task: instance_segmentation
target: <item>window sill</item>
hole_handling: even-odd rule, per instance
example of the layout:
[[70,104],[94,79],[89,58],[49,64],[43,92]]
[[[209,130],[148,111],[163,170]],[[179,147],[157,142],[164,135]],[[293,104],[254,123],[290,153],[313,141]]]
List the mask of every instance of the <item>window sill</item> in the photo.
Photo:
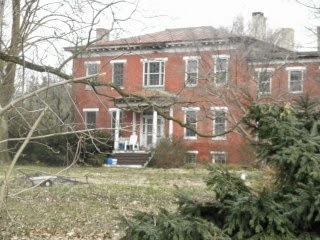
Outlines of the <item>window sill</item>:
[[[122,86],[115,86],[121,89],[124,89],[126,87]],[[111,90],[114,90],[114,88],[111,88]]]
[[217,141],[223,140],[224,141],[228,139],[225,137],[215,137],[213,138],[212,139],[212,140]]
[[152,86],[154,85],[150,86],[145,86],[144,84],[143,88],[153,88],[164,89],[164,85],[156,85]]
[[217,87],[221,87],[227,85],[227,82],[221,83],[216,83],[215,81],[214,85]]
[[184,139],[187,140],[197,140],[197,137],[190,137],[184,136]]
[[260,97],[269,96],[271,95],[271,92],[259,92],[258,95],[259,97],[262,96]]

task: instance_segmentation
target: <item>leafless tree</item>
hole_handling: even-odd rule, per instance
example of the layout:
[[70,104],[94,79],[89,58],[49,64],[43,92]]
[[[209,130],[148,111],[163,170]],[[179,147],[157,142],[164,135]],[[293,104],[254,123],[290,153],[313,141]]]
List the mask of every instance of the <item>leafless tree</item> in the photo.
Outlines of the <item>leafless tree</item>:
[[[73,81],[85,81],[85,79],[74,79],[72,74],[68,73],[72,59],[79,55],[89,46],[105,37],[105,33],[98,37],[94,36],[95,30],[102,25],[117,35],[121,29],[121,23],[131,19],[137,8],[137,2],[129,0],[112,0],[108,1],[88,0],[83,1],[73,0],[54,1],[44,0],[0,0],[0,7],[0,163],[9,162],[9,167],[2,182],[0,196],[0,209],[4,208],[5,190],[13,168],[24,148],[33,137],[34,133],[41,124],[43,117],[49,112],[55,116],[60,123],[64,130],[73,131],[67,127],[63,117],[54,111],[48,102],[41,98],[41,94],[49,89],[69,84]],[[31,98],[40,98],[39,104],[33,107],[35,118],[30,123],[21,113],[21,121],[25,121],[30,129],[20,138],[23,142],[11,160],[8,149],[8,116],[9,111],[19,112],[19,108],[24,108],[27,100]],[[32,80],[31,76],[41,79],[38,85],[43,87],[38,88],[31,92],[26,92],[26,87]],[[62,47],[67,46],[79,46],[78,51],[67,57]],[[54,75],[60,81],[47,85],[42,84],[44,78],[51,79]]]

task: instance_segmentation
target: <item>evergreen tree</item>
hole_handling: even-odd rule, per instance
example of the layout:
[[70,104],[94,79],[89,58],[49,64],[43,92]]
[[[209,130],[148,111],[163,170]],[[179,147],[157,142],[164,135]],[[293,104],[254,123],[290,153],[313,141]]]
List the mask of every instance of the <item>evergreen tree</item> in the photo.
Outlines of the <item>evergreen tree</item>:
[[[259,161],[271,166],[276,171],[273,187],[260,189],[253,189],[245,185],[241,179],[230,173],[227,169],[211,168],[207,181],[208,188],[212,191],[215,197],[212,202],[201,202],[193,200],[192,196],[179,193],[179,205],[178,212],[174,214],[161,214],[156,215],[140,213],[127,221],[126,239],[131,239],[130,236],[137,236],[137,229],[139,229],[139,239],[190,239],[185,237],[187,233],[196,231],[201,225],[201,230],[206,233],[205,237],[193,238],[194,239],[316,239],[320,238],[320,137],[318,133],[319,125],[318,121],[320,114],[316,104],[307,96],[301,98],[293,104],[261,103],[255,104],[250,107],[243,121],[257,138],[254,143]],[[156,233],[157,238],[153,238],[150,233]],[[173,222],[175,227],[171,228],[169,222]],[[164,233],[158,235],[159,231]],[[193,225],[192,222],[198,223]]]

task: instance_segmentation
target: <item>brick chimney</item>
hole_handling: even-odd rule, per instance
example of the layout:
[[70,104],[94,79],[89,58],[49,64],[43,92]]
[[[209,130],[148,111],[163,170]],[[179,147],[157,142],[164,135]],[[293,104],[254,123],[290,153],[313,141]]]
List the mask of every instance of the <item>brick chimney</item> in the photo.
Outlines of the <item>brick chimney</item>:
[[253,12],[252,15],[252,20],[250,26],[250,36],[260,40],[265,40],[266,36],[266,18],[265,18],[263,13],[261,12]]
[[290,50],[293,50],[294,48],[294,30],[291,28],[281,28],[279,32],[279,34],[278,39],[276,44],[280,47]]
[[109,34],[110,30],[103,28],[97,28],[96,31],[96,39],[99,39],[109,41]]

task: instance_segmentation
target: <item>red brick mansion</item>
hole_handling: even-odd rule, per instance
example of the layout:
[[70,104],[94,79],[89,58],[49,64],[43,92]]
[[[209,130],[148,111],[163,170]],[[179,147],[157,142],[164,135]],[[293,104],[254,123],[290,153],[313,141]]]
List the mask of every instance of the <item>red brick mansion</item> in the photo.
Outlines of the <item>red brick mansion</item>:
[[[77,108],[76,120],[84,127],[109,129],[114,135],[114,152],[122,152],[130,136],[134,136],[135,145],[132,150],[146,151],[162,138],[182,137],[188,147],[189,161],[236,164],[247,162],[254,158],[247,139],[251,136],[241,124],[240,119],[246,111],[246,107],[253,101],[287,101],[307,93],[315,97],[319,96],[320,90],[319,73],[320,61],[319,52],[293,52],[293,30],[284,28],[279,35],[279,40],[275,45],[264,41],[260,35],[265,20],[262,13],[254,13],[252,18],[260,24],[252,27],[258,27],[257,35],[239,36],[209,26],[188,28],[169,29],[159,32],[117,40],[109,40],[107,36],[88,48],[74,60],[73,67],[74,77],[81,77],[100,74],[95,81],[101,84],[93,88],[90,84],[73,84],[73,95]],[[104,29],[98,29],[98,35],[105,34]],[[67,48],[67,51],[75,51],[76,48]]]

